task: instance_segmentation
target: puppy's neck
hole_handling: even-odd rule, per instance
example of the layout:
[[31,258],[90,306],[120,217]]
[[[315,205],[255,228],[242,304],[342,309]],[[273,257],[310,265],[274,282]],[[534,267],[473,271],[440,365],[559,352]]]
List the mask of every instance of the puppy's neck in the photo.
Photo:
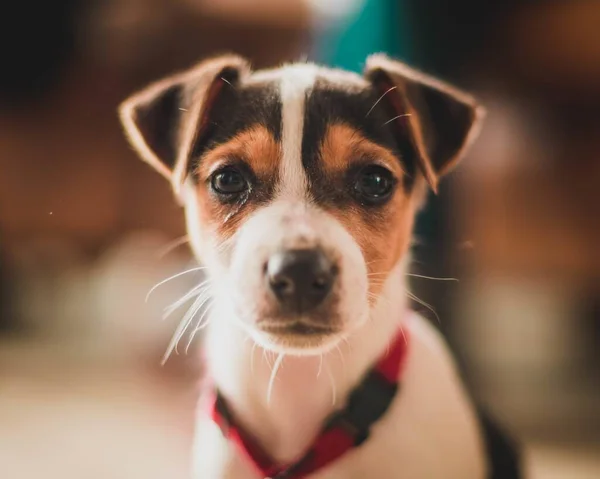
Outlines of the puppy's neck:
[[[219,317],[225,308],[215,305],[206,338],[206,355],[208,371],[215,385],[224,397],[238,424],[255,438],[260,445],[275,460],[285,463],[298,459],[318,433],[328,415],[334,410],[343,407],[348,393],[384,351],[405,314],[406,302],[404,291],[404,267],[400,264],[388,278],[378,301],[371,309],[370,318],[337,347],[319,356],[280,356],[258,346],[237,323],[236,318]],[[269,398],[269,384],[274,373],[275,375]]]

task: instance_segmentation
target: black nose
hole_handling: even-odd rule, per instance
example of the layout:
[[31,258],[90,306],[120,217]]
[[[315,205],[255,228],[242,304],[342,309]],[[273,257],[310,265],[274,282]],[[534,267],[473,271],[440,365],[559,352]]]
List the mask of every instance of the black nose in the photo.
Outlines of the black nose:
[[322,303],[331,290],[337,272],[335,267],[322,250],[318,249],[298,249],[284,251],[273,255],[268,261],[266,271],[268,281],[271,289],[277,298],[282,307],[289,312],[298,313],[305,313]]

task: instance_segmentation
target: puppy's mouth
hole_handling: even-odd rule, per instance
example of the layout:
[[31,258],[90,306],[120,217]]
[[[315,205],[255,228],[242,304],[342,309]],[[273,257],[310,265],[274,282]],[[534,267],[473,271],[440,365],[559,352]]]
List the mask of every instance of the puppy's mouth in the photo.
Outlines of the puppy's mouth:
[[341,328],[331,325],[317,324],[301,320],[290,320],[285,322],[263,321],[256,325],[257,331],[262,338],[261,343],[268,348],[281,352],[304,355],[321,352],[339,341],[343,332]]
[[341,333],[339,329],[331,326],[313,324],[301,321],[292,321],[286,324],[278,323],[259,324],[258,326],[261,331],[271,335],[285,336],[290,335],[306,337],[316,337],[333,335]]

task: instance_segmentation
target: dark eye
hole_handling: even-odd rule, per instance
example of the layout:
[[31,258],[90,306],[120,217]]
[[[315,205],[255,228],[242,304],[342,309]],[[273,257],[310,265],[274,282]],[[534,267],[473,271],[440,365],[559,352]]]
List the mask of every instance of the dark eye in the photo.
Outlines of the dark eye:
[[395,179],[390,171],[383,167],[375,165],[371,165],[364,168],[359,172],[354,185],[354,190],[360,200],[375,204],[383,202],[390,197],[395,185]]
[[248,189],[248,183],[243,175],[236,168],[227,167],[214,173],[211,177],[211,186],[214,191],[222,195],[236,195],[242,193]]

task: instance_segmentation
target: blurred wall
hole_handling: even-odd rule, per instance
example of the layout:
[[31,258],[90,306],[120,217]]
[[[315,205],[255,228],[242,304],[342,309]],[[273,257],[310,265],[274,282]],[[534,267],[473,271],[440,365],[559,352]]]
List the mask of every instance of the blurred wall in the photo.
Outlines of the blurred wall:
[[514,419],[524,433],[546,437],[597,438],[600,422],[600,392],[596,386],[600,372],[598,303],[600,296],[600,271],[598,206],[600,202],[600,45],[597,26],[600,22],[600,3],[587,0],[568,2],[479,2],[460,0],[452,2],[413,2],[413,12],[421,28],[413,29],[415,48],[423,55],[428,69],[475,91],[489,111],[481,135],[465,162],[450,179],[440,197],[437,236],[444,243],[439,273],[462,280],[450,287],[440,282],[427,297],[434,302],[451,290],[448,333],[478,395],[508,419]]

